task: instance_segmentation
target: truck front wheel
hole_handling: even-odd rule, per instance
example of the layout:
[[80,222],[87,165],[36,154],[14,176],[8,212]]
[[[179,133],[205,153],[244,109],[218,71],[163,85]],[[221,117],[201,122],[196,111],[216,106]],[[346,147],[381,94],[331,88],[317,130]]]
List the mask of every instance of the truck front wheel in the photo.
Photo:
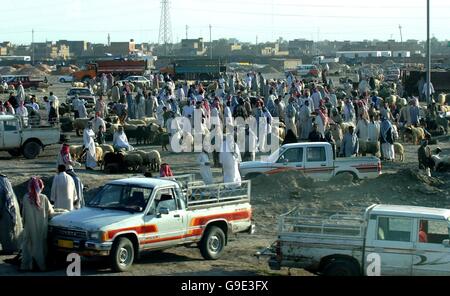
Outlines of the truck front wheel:
[[222,229],[216,226],[212,226],[207,229],[205,234],[200,242],[200,250],[201,254],[205,259],[210,260],[215,260],[219,259],[223,252],[226,242],[225,234]]
[[42,150],[42,148],[40,144],[36,142],[32,141],[26,143],[23,148],[23,154],[25,158],[30,159],[34,159],[37,157],[38,157]]
[[126,271],[130,268],[133,263],[134,259],[134,248],[132,242],[128,238],[122,237],[114,242],[111,252],[110,256],[112,269],[117,272],[122,272]]
[[328,276],[357,276],[359,275],[359,271],[357,266],[352,262],[348,260],[338,259],[335,260],[327,264],[323,270],[323,275]]

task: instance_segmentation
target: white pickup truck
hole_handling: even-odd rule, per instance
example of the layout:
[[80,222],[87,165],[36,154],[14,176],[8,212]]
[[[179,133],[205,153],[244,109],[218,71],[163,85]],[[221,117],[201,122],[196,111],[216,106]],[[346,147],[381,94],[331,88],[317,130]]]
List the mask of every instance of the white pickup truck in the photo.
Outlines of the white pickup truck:
[[59,127],[33,127],[25,126],[21,117],[10,115],[0,115],[0,151],[8,151],[12,156],[17,157],[23,154],[26,159],[33,159],[39,156],[39,155],[46,146],[59,143],[61,138]]
[[450,243],[449,238],[450,210],[424,207],[385,205],[373,205],[358,214],[352,213],[335,214],[331,215],[298,208],[280,217],[278,234],[278,238],[272,247],[257,253],[256,256],[269,255],[269,266],[278,271],[281,267],[302,268],[312,272],[327,275],[376,275],[421,276],[450,275]]
[[366,179],[378,177],[381,173],[381,162],[378,158],[374,157],[339,158],[335,160],[333,154],[332,146],[328,143],[296,143],[284,145],[269,156],[266,161],[242,162],[239,167],[241,175],[248,179],[256,177],[263,174],[270,175],[291,170],[295,170],[303,173],[307,176],[316,179],[325,181],[336,175],[344,173],[348,173],[352,175],[354,179]]
[[143,251],[155,251],[177,246],[197,244],[203,257],[210,260],[218,259],[222,254],[230,234],[244,232],[253,233],[252,212],[250,201],[250,185],[248,181],[236,184],[193,185],[187,182],[183,184],[175,180],[148,178],[131,178],[109,182],[101,190],[84,208],[52,218],[49,225],[49,233],[54,251],[61,252],[75,252],[83,256],[108,256],[114,271],[124,271],[130,268],[135,258]]

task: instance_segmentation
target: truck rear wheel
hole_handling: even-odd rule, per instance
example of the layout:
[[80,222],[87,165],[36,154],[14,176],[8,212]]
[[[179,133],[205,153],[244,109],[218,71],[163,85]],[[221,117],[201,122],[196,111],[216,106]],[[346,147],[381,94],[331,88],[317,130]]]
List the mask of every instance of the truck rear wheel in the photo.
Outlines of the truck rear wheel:
[[128,238],[124,237],[120,237],[113,244],[110,256],[112,269],[117,272],[123,272],[128,270],[132,265],[134,261],[134,248],[132,242]]
[[26,143],[23,148],[23,154],[25,158],[30,159],[34,159],[37,157],[38,157],[42,150],[42,148],[40,144],[36,142],[32,141]]
[[8,150],[8,152],[11,156],[15,157],[19,157],[22,153],[21,153],[20,149],[17,148],[15,149]]
[[210,226],[206,231],[200,243],[200,250],[201,254],[205,259],[210,260],[215,260],[219,259],[223,252],[225,246],[226,240],[225,235],[222,229],[216,226]]
[[337,259],[327,264],[323,270],[323,274],[326,276],[357,276],[359,275],[359,271],[357,266],[352,262],[348,260],[342,259]]

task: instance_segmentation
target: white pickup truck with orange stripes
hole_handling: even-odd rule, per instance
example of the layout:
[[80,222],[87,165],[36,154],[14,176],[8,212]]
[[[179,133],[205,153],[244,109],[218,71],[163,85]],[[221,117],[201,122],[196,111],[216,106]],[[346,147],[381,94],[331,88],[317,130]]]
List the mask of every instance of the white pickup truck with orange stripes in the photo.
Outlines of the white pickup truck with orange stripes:
[[147,178],[131,178],[109,182],[82,209],[54,217],[49,224],[49,234],[53,251],[69,253],[75,252],[83,256],[109,256],[113,270],[122,271],[129,269],[135,259],[142,251],[155,251],[177,246],[197,244],[203,257],[210,260],[218,259],[222,254],[229,235],[242,232],[253,233],[252,212],[250,201],[251,184],[248,180],[237,184],[223,184],[201,185],[183,184],[175,180]]
[[353,176],[353,179],[366,179],[375,178],[381,174],[381,160],[375,157],[334,158],[332,147],[329,143],[321,142],[307,142],[303,143],[285,144],[269,156],[266,161],[254,161],[241,163],[239,168],[241,175],[247,179],[251,179],[260,175],[271,175],[286,171],[293,170],[300,172],[311,178],[326,181],[335,175],[347,173]]

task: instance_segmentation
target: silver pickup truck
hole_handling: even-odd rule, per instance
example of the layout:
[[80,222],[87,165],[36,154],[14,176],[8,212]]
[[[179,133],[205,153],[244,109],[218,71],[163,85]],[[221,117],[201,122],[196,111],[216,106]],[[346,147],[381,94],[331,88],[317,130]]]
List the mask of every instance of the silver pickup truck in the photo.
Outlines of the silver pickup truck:
[[17,157],[23,154],[24,157],[28,159],[33,159],[39,156],[45,147],[50,145],[59,143],[61,137],[59,127],[30,127],[25,124],[20,116],[6,115],[0,115],[0,151],[8,151],[11,156]]
[[254,231],[250,201],[250,181],[237,184],[193,185],[188,182],[183,184],[175,180],[148,178],[131,178],[108,182],[95,197],[87,203],[85,208],[55,217],[49,223],[49,233],[53,249],[59,252],[74,252],[84,256],[108,256],[114,271],[124,271],[130,268],[134,260],[141,252],[166,249],[177,246],[197,244],[203,257],[210,260],[218,259],[222,255],[229,235],[234,233]]
[[297,208],[280,217],[278,234],[278,238],[273,246],[257,253],[257,256],[269,255],[269,266],[278,271],[281,267],[302,268],[315,273],[326,275],[351,275],[422,276],[450,275],[450,239],[449,235],[450,219],[450,210],[444,209],[396,205],[371,205],[363,211],[336,213]]
[[312,143],[307,142],[305,143],[296,143],[284,145],[274,152],[264,161],[258,161],[242,162],[239,167],[241,175],[248,179],[256,177],[260,175],[271,175],[289,171],[296,171],[314,179],[326,181],[337,175],[346,173],[351,175],[355,179],[369,179],[378,177],[381,173],[381,161],[376,157],[360,157],[340,158],[334,159],[332,147],[329,143],[322,142]]

